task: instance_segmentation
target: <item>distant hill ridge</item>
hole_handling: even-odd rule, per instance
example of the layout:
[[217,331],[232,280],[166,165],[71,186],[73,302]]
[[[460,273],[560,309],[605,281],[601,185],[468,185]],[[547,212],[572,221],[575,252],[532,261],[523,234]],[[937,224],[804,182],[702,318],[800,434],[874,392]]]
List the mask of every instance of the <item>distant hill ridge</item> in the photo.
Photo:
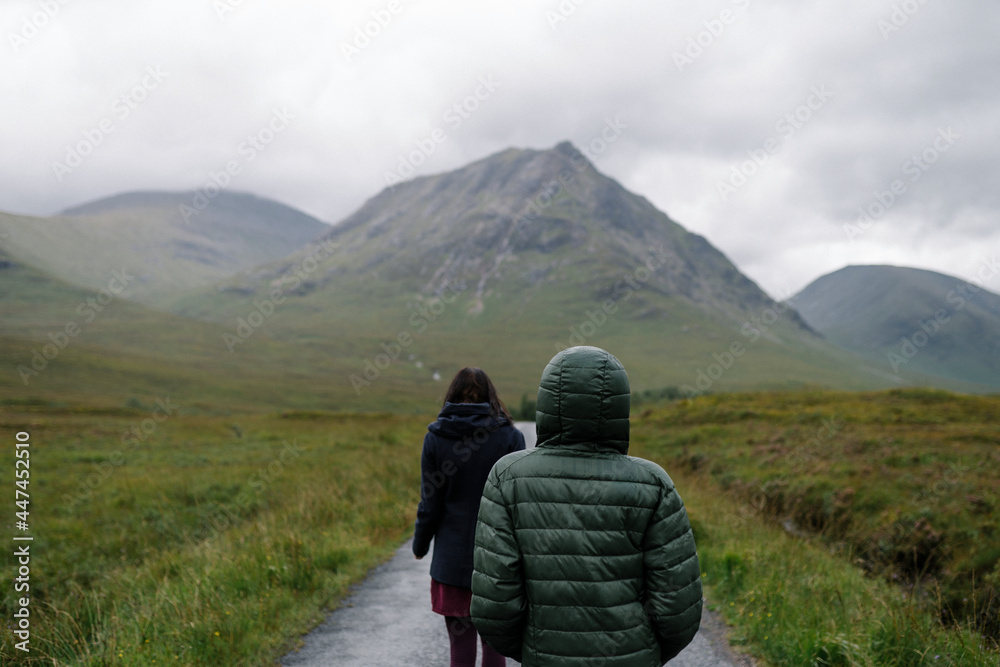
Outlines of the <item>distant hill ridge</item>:
[[1000,296],[987,288],[992,285],[1000,285],[1000,266],[995,261],[983,263],[973,279],[967,280],[927,270],[892,266],[849,266],[819,278],[789,300],[811,326],[842,348],[865,356],[880,368],[890,372],[913,371],[1000,387]]
[[[294,223],[322,230],[327,226],[312,216],[284,204],[246,192],[222,191],[210,197],[205,196],[204,192],[188,191],[132,191],[98,199],[69,208],[57,214],[63,216],[90,216],[125,210],[177,208],[180,214],[182,206],[195,209],[195,216],[209,209],[234,214],[247,215],[253,221],[264,219],[276,224]],[[316,223],[320,223],[321,227],[316,227]]]
[[0,231],[8,236],[5,246],[11,255],[62,280],[90,287],[99,287],[114,270],[126,269],[138,276],[126,293],[127,298],[155,305],[182,292],[202,288],[248,268],[282,257],[329,230],[328,224],[278,202],[239,192],[221,192],[196,210],[186,221],[181,206],[191,207],[197,193],[145,191],[125,193],[72,207],[52,219],[0,214]]

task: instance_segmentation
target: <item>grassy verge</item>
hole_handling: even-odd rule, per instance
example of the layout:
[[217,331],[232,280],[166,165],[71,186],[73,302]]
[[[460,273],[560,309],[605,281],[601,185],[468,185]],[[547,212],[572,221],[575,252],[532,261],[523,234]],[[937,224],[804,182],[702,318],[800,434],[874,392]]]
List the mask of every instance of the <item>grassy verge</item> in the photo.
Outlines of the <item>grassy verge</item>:
[[733,628],[731,641],[769,665],[843,665],[874,666],[935,665],[1000,665],[1000,655],[987,649],[985,641],[967,628],[944,627],[923,603],[885,581],[871,577],[828,548],[822,540],[796,538],[745,507],[727,503],[717,487],[702,476],[683,472],[672,475],[683,495],[694,525],[710,607],[721,613]]
[[[674,477],[692,515],[711,600],[734,626],[735,640],[768,663],[780,665],[1000,665],[995,640],[984,637],[995,614],[996,541],[990,520],[979,508],[997,502],[997,491],[994,459],[1000,401],[932,392],[892,392],[877,394],[756,394],[704,397],[650,410],[633,425],[633,453],[659,461]],[[925,537],[931,529],[937,535],[929,552]]]
[[[417,498],[420,441],[428,419],[385,415],[346,415],[303,413],[281,416],[216,417],[174,414],[160,423],[146,421],[154,413],[141,410],[48,413],[25,409],[3,413],[4,433],[28,430],[32,435],[31,524],[33,532],[31,586],[31,661],[42,664],[125,665],[268,665],[290,647],[287,640],[319,621],[322,608],[335,604],[370,567],[386,558],[412,527]],[[25,659],[5,622],[0,662]],[[144,423],[150,431],[138,445],[123,444],[121,435]],[[0,578],[3,590],[12,590],[15,569],[7,556]],[[1,614],[12,619],[14,601],[6,595]],[[6,473],[0,483],[13,488],[12,473]]]

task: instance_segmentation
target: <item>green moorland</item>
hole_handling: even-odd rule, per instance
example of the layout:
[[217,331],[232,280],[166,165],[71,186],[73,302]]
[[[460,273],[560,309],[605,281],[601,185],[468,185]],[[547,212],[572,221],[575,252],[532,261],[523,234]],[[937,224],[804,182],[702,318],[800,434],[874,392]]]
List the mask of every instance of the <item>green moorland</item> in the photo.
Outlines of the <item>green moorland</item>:
[[[20,430],[31,433],[32,630],[30,659],[38,664],[103,664],[268,665],[280,657],[373,566],[388,557],[411,530],[416,507],[420,441],[430,416],[317,412],[211,414],[180,406],[167,417],[157,402],[135,399],[118,408],[8,401],[0,409],[0,431],[7,442]],[[880,393],[787,392],[705,396],[692,401],[643,403],[634,411],[633,453],[658,461],[670,472],[685,498],[698,539],[708,599],[733,625],[733,639],[768,665],[1000,665],[994,643],[970,628],[976,623],[993,638],[991,596],[997,585],[997,552],[989,515],[1000,500],[996,481],[999,399],[912,390]],[[21,659],[6,621],[0,628],[0,663]],[[0,587],[12,591],[14,571],[9,553],[0,572]],[[13,597],[5,594],[0,614],[12,619]],[[13,489],[12,472],[4,465],[0,485]],[[14,535],[12,508],[6,533]],[[931,534],[936,547],[924,551]]]
[[[31,547],[31,661],[39,664],[130,665],[269,665],[289,648],[289,638],[319,622],[323,613],[374,565],[388,556],[412,528],[418,496],[419,448],[428,417],[297,412],[273,415],[208,416],[177,411],[165,418],[164,406],[133,403],[131,409],[112,409],[7,405],[0,413],[0,428],[12,454],[14,433],[31,433],[30,519]],[[3,594],[0,663],[23,659],[8,624],[15,610],[13,595]],[[8,552],[0,576],[0,588],[12,592],[17,570]],[[0,485],[13,490],[13,472],[4,464]],[[5,524],[8,536],[15,535],[13,507]]]
[[707,396],[644,410],[633,429],[633,453],[659,461],[671,472],[691,510],[711,600],[736,627],[736,638],[769,663],[839,665],[1000,664],[1000,541],[994,514],[1000,503],[1000,398],[963,396],[940,391],[913,389],[874,393],[788,392]]

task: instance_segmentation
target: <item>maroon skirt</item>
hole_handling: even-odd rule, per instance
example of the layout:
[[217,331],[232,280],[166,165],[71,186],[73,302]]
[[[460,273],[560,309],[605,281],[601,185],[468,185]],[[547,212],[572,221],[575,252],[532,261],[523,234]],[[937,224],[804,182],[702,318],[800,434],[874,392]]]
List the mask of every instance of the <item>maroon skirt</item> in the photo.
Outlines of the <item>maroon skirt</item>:
[[472,616],[470,611],[472,594],[471,589],[445,584],[431,578],[431,595],[432,609],[435,613],[447,616],[464,618]]

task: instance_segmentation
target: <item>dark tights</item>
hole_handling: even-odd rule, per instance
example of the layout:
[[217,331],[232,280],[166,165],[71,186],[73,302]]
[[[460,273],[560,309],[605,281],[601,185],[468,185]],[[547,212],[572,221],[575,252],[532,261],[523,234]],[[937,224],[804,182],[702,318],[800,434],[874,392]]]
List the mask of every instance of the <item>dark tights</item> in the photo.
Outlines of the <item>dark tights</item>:
[[[477,643],[478,635],[469,617],[457,617],[445,616],[451,648],[451,656],[450,667],[475,667],[477,651]],[[482,667],[506,667],[506,659],[482,641],[483,654]]]

